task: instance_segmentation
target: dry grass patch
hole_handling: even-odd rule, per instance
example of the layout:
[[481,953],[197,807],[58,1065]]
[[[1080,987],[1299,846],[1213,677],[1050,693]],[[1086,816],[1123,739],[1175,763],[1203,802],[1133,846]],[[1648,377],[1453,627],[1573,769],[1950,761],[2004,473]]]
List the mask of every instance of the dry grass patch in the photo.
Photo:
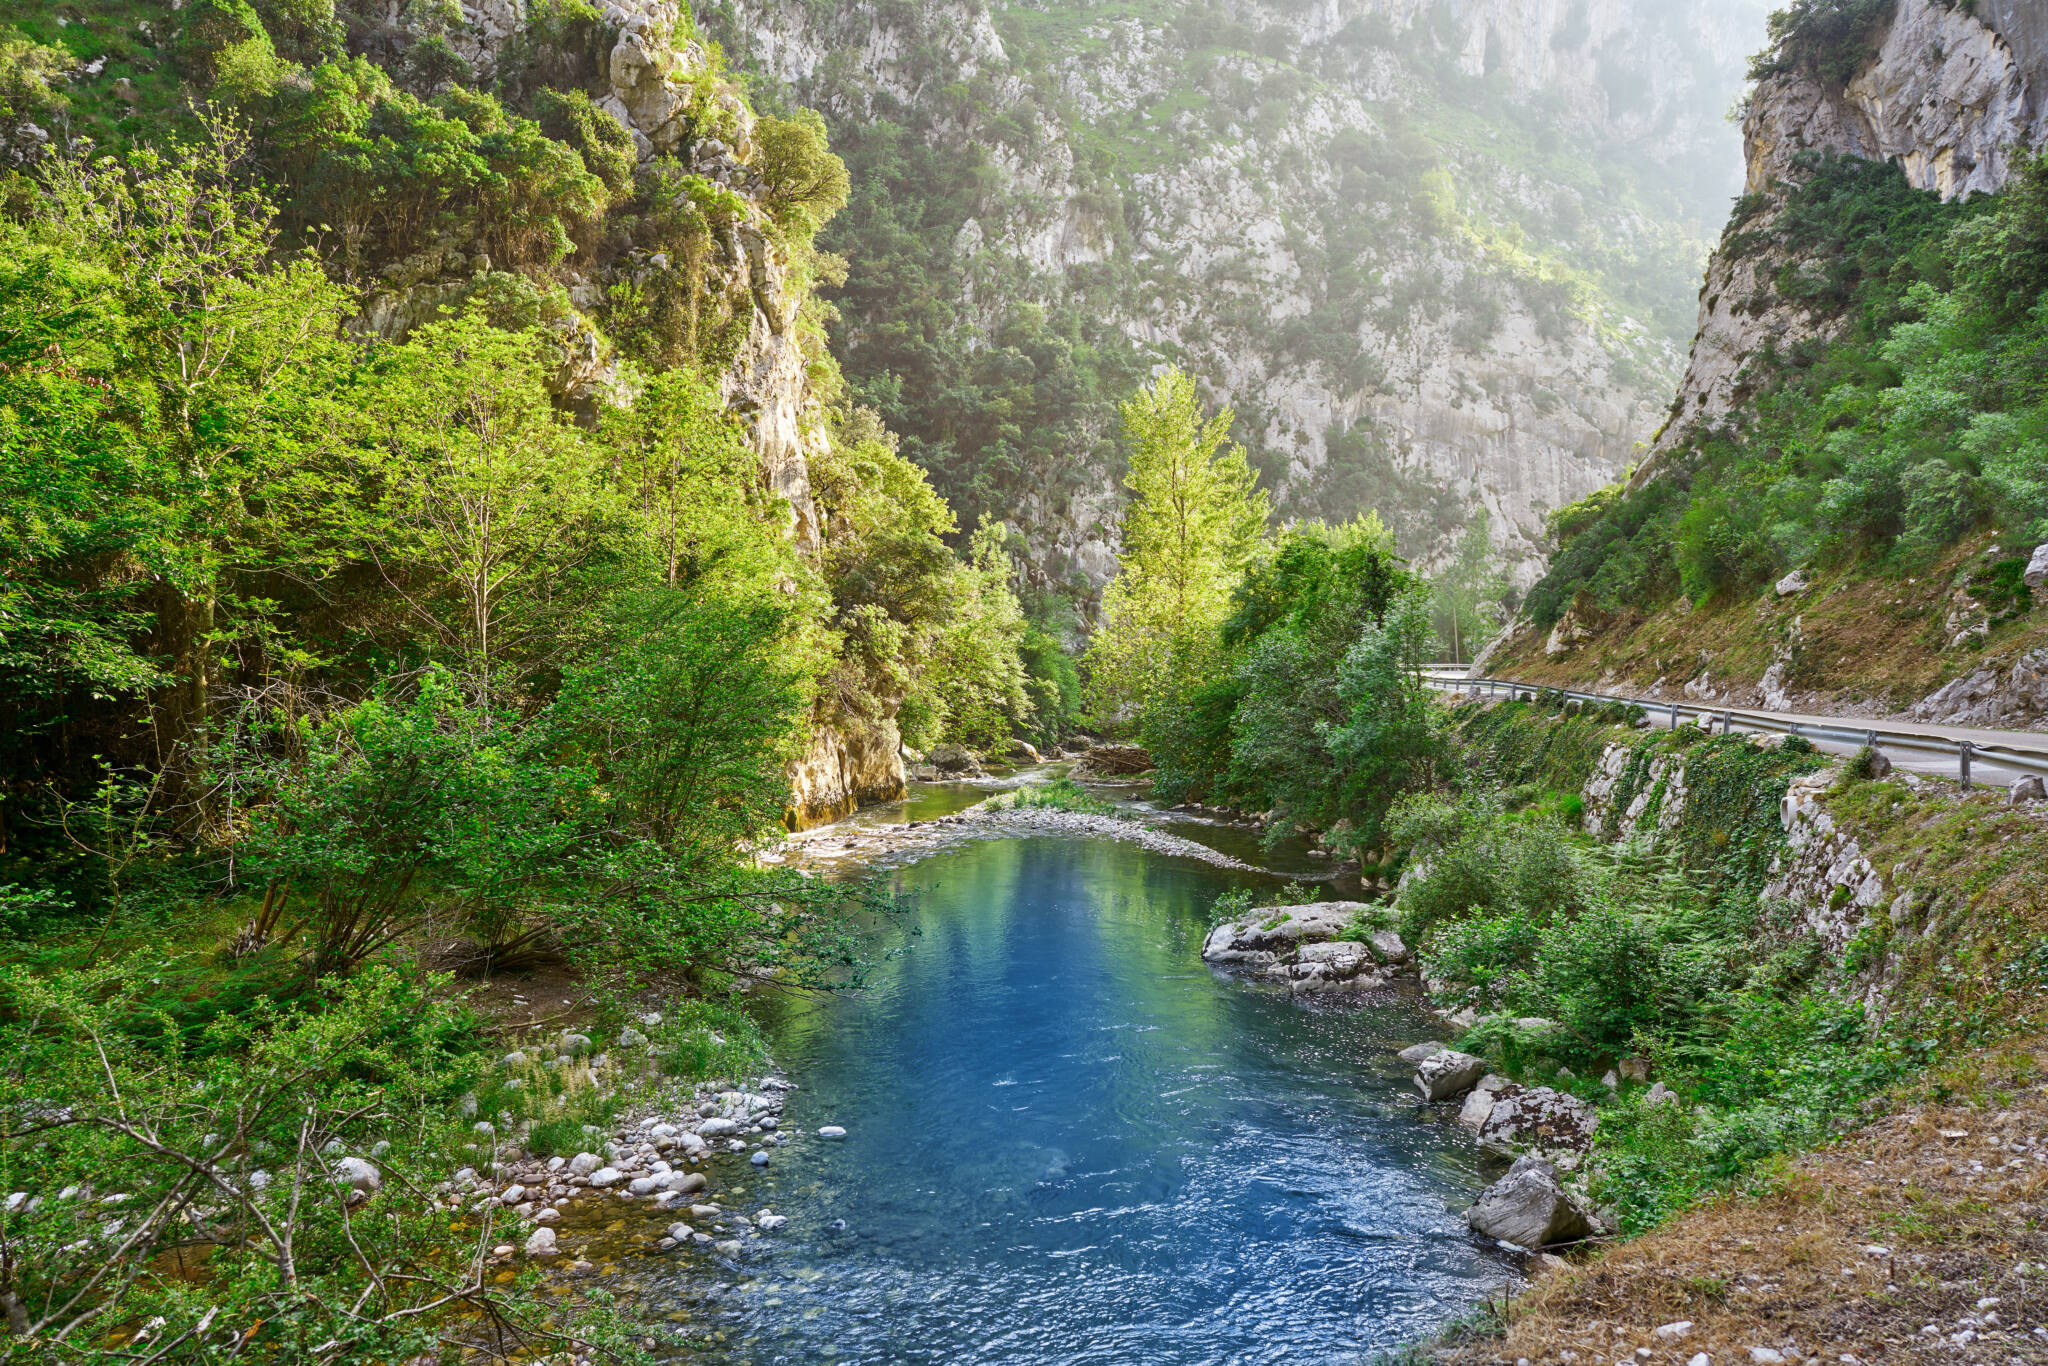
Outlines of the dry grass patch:
[[1662,679],[1668,694],[1707,670],[1716,689],[1736,688],[1735,703],[1743,704],[1785,644],[1796,618],[1799,637],[1787,686],[1801,708],[1874,716],[1904,709],[1955,677],[2048,644],[2048,613],[2001,624],[1981,646],[1948,649],[1944,627],[1958,574],[1981,561],[1990,538],[1980,536],[1954,548],[1939,565],[1910,579],[1865,576],[1852,567],[1821,575],[1809,591],[1780,600],[1768,589],[1756,597],[1715,601],[1696,607],[1680,601],[1650,613],[1622,612],[1595,626],[1592,638],[1558,660],[1544,655],[1547,632],[1527,629],[1495,658],[1492,673],[1557,686],[1644,691]]
[[[1903,1109],[1849,1136],[1834,1148],[1775,1166],[1743,1192],[1721,1198],[1634,1242],[1613,1247],[1544,1278],[1512,1305],[1502,1337],[1438,1349],[1437,1359],[1461,1363],[1684,1363],[1703,1351],[1716,1363],[1750,1363],[1759,1347],[1789,1362],[1950,1362],[2039,1363],[2048,1358],[2048,1042],[2037,1036],[1937,1069],[1898,1102]],[[1685,1333],[1658,1336],[1657,1328],[1687,1320]]]

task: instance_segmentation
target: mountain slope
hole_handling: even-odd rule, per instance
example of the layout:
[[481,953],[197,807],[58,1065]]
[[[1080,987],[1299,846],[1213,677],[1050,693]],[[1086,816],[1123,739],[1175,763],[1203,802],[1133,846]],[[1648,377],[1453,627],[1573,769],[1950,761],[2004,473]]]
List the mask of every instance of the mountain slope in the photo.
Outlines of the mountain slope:
[[2038,7],[2015,2],[1953,7],[1935,0],[1803,0],[1772,21],[1778,43],[1759,63],[1744,122],[1749,182],[1709,267],[1689,368],[1653,453],[1626,487],[1609,490],[1560,515],[1558,556],[1527,599],[1529,618],[1492,662],[1545,680],[1591,680],[1771,707],[2023,725],[2048,723],[2048,495],[2040,300],[2048,284],[2048,245],[2040,226],[2048,192],[2048,32]]
[[1111,404],[1139,372],[1178,359],[1229,403],[1283,515],[1343,518],[1378,507],[1425,562],[1443,554],[1478,507],[1520,585],[1538,574],[1543,514],[1608,481],[1635,459],[1677,374],[1705,240],[1737,182],[1734,152],[1720,122],[1761,25],[1761,4],[1699,8],[1640,0],[1429,5],[1413,0],[1217,7],[1173,3],[811,6],[787,0],[743,0],[702,16],[740,66],[827,114],[856,178],[854,203],[827,240],[857,267],[837,301],[846,318],[837,351],[857,392],[883,411],[962,513],[1023,523],[1044,582],[1087,595],[1108,576],[1119,497]]

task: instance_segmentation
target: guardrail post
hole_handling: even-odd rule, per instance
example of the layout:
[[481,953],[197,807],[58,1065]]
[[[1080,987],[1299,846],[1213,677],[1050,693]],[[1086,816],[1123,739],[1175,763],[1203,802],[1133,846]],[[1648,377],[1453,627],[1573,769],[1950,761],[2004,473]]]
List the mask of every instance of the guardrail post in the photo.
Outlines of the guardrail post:
[[1675,731],[1679,723],[1679,704],[1673,703],[1670,708],[1670,728]]
[[1722,717],[1723,727],[1722,733],[1725,736],[1733,733],[1732,710],[1724,709],[1723,719]]
[[1973,786],[1971,769],[1973,746],[1970,741],[1961,741],[1958,748],[1959,764],[1959,781],[1962,788],[1967,790]]

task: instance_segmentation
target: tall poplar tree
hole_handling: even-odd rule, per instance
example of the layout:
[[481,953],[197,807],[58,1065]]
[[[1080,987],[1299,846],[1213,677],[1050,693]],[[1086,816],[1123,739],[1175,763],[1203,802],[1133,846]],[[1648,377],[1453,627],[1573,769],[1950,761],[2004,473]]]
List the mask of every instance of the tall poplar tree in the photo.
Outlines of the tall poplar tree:
[[1173,366],[1123,404],[1120,411],[1131,454],[1125,482],[1134,497],[1122,521],[1118,576],[1104,592],[1101,625],[1088,652],[1090,704],[1098,720],[1114,723],[1135,720],[1150,703],[1177,699],[1220,665],[1220,628],[1230,609],[1230,596],[1265,528],[1270,506],[1242,447],[1227,439],[1235,415],[1227,407],[1205,421],[1193,377]]

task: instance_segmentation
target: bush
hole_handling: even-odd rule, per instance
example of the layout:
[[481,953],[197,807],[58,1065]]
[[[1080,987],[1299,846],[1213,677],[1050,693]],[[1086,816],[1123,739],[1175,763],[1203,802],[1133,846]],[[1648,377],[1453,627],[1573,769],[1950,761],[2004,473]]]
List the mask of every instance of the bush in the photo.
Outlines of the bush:
[[631,134],[614,116],[601,109],[583,91],[543,89],[534,96],[534,115],[540,130],[550,137],[577,151],[589,171],[597,176],[615,196],[630,186],[638,157]]
[[805,244],[849,202],[850,182],[845,164],[831,150],[823,118],[814,110],[804,109],[788,120],[766,116],[757,121],[754,132],[758,169],[766,185],[764,201],[776,223],[793,238]]
[[[5,1214],[8,1255],[3,1293],[16,1336],[39,1362],[101,1361],[104,1335],[116,1325],[141,1326],[127,1346],[188,1347],[179,1359],[243,1353],[278,1360],[329,1359],[341,1343],[351,1360],[453,1355],[490,1359],[583,1346],[634,1351],[595,1307],[559,1305],[532,1294],[526,1278],[499,1285],[486,1268],[486,1251],[504,1232],[453,1219],[430,1188],[466,1160],[460,1144],[473,1139],[458,1102],[476,1074],[473,1023],[385,972],[366,973],[309,1010],[264,1006],[213,1022],[196,1045],[163,1026],[146,993],[167,963],[136,958],[93,971],[37,976],[19,967],[0,970],[0,1045],[12,1062],[0,1079],[0,1113],[34,1118],[0,1134],[0,1179],[33,1198]],[[206,1274],[174,1274],[197,1258]]]

